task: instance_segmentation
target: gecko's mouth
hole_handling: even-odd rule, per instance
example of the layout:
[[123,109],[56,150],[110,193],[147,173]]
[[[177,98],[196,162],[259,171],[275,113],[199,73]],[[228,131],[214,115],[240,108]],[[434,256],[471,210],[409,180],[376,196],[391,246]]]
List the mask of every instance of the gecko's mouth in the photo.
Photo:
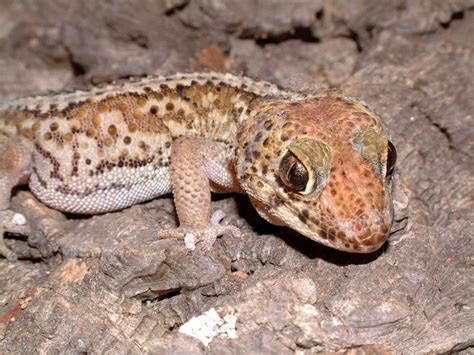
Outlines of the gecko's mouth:
[[[297,222],[291,225],[285,224],[303,235],[315,241],[327,246],[343,251],[357,253],[370,253],[379,249],[385,242],[388,236],[390,228],[390,222],[385,222],[382,224],[365,226],[358,222],[342,222],[338,223],[336,228],[324,228],[312,221],[303,222],[298,220]],[[282,218],[281,214],[277,211],[269,211],[274,213],[278,218]]]

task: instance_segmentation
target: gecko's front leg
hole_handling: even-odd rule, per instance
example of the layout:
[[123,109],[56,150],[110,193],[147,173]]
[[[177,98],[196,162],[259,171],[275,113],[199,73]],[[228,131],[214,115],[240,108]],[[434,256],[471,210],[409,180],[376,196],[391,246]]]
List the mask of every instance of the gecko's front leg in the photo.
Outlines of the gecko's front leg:
[[171,178],[174,201],[180,225],[178,229],[161,231],[156,235],[160,238],[176,238],[181,239],[191,235],[198,241],[204,241],[207,248],[211,246],[217,237],[229,233],[237,237],[240,233],[237,227],[229,225],[219,225],[217,220],[212,221],[211,214],[211,189],[219,191],[235,192],[240,190],[230,165],[230,156],[225,144],[201,138],[181,137],[173,142],[171,150]]
[[6,246],[4,240],[4,234],[8,232],[16,234],[27,235],[29,232],[25,217],[19,213],[10,210],[10,206],[11,192],[13,187],[27,181],[31,171],[31,153],[28,148],[13,139],[0,135],[0,254],[10,260],[16,259],[16,254]]

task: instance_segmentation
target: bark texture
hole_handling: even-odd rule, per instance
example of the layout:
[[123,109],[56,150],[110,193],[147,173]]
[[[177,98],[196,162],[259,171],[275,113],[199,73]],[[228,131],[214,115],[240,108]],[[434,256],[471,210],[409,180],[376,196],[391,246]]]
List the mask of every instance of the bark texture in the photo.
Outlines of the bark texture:
[[[395,226],[386,248],[372,255],[354,255],[330,250],[287,229],[272,226],[259,219],[244,196],[217,197],[212,208],[226,211],[226,222],[240,226],[244,234],[240,239],[229,236],[217,241],[213,250],[189,252],[180,241],[155,239],[155,231],[177,224],[171,198],[163,198],[119,212],[90,217],[65,216],[38,203],[28,191],[19,191],[12,202],[15,209],[25,214],[36,233],[28,240],[12,236],[7,242],[23,258],[13,263],[0,258],[0,349],[5,353],[205,353],[214,354],[318,352],[401,353],[455,352],[470,353],[474,344],[474,39],[474,1],[286,0],[262,1],[247,0],[79,1],[0,1],[0,99],[83,86],[132,75],[211,69],[238,72],[296,87],[336,86],[363,99],[380,114],[392,134],[398,150],[395,192]],[[219,320],[206,344],[180,331],[180,327],[195,317],[210,317],[206,311],[216,309]]]

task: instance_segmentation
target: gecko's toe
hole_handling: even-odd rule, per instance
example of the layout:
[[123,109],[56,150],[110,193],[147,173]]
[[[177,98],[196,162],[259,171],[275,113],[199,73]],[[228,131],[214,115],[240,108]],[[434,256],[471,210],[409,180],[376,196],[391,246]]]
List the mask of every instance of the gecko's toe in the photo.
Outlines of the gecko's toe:
[[201,234],[199,239],[203,244],[203,250],[211,250],[217,238],[218,237],[223,235],[230,234],[235,237],[240,237],[240,232],[239,228],[231,225],[227,225],[223,226],[217,225],[219,226],[215,226],[209,227]]
[[174,239],[184,239],[186,248],[190,250],[194,250],[197,243],[202,243],[203,250],[211,250],[217,238],[223,235],[230,234],[235,237],[240,236],[240,231],[238,227],[230,225],[211,225],[204,228],[180,227],[175,229],[159,231],[156,235],[158,239],[163,239],[167,238]]

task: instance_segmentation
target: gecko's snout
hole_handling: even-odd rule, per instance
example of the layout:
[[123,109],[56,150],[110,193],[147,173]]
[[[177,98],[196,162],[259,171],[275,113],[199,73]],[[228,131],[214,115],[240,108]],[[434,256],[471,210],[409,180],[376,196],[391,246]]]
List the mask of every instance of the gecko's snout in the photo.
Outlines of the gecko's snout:
[[366,250],[370,249],[374,251],[378,249],[384,243],[388,236],[391,224],[391,218],[389,213],[382,214],[376,210],[371,213],[365,213],[360,215],[354,219],[349,221],[339,221],[337,228],[344,234],[347,241],[354,245],[364,246]]

